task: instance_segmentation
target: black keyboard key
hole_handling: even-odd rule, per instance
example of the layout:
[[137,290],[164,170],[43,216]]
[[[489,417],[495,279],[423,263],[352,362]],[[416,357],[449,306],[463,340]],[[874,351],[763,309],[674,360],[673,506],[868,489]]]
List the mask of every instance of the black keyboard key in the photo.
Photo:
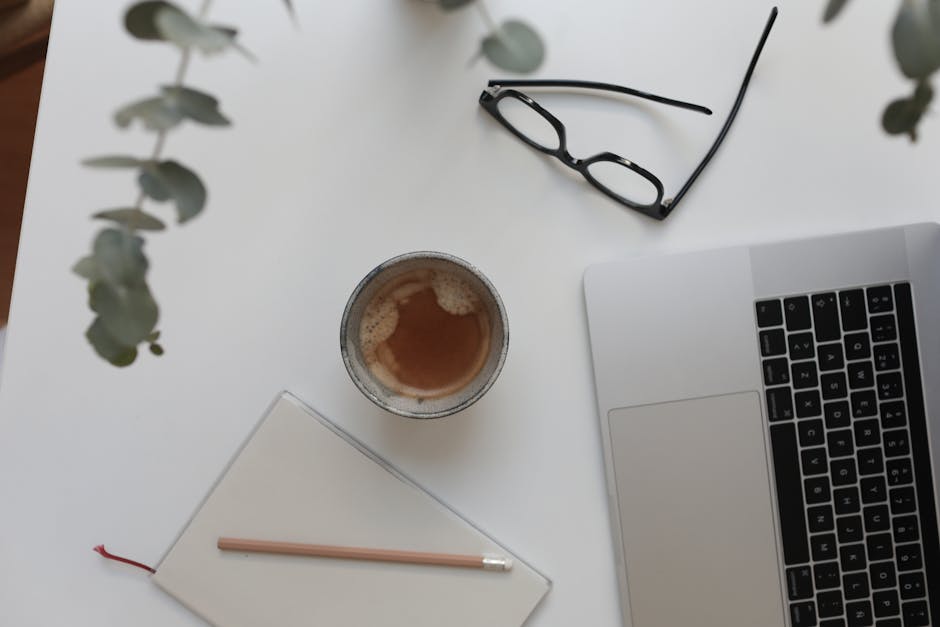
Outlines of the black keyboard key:
[[785,334],[782,329],[772,329],[759,332],[759,342],[762,357],[767,357],[786,354],[787,350],[787,346]]
[[891,511],[892,515],[907,514],[915,512],[916,508],[915,493],[913,487],[896,487],[889,490],[889,495]]
[[806,447],[819,446],[825,444],[825,433],[822,419],[803,420],[798,423],[799,442],[801,447]]
[[886,619],[880,619],[875,622],[875,627],[902,627],[901,619],[897,618],[888,618]]
[[860,490],[863,504],[867,504],[884,503],[887,499],[887,488],[884,477],[880,476],[875,476],[865,477],[860,480]]
[[822,344],[817,347],[818,358],[817,359],[821,371],[838,370],[844,368],[844,361],[842,343],[833,343],[831,344]]
[[783,317],[781,304],[779,300],[768,300],[764,301],[758,301],[756,305],[757,323],[759,327],[780,326],[783,322]]
[[821,415],[821,400],[818,390],[814,389],[798,392],[794,394],[796,414],[798,418],[812,417]]
[[878,533],[869,535],[866,539],[867,554],[870,561],[875,561],[891,559],[893,556],[893,545],[890,533]]
[[807,508],[807,515],[810,532],[815,533],[834,530],[834,519],[832,505],[821,505]]
[[810,361],[808,362],[798,362],[791,365],[791,378],[794,389],[804,389],[818,386],[818,376],[815,362]]
[[919,539],[917,516],[909,515],[911,516],[904,516],[894,517],[893,524],[894,541],[898,543],[913,542]]
[[811,477],[806,479],[804,483],[804,491],[807,504],[814,504],[825,503],[829,501],[831,497],[831,493],[828,479],[824,476],[820,477]]
[[822,374],[820,378],[821,382],[822,399],[826,400],[832,400],[846,397],[848,395],[846,377],[842,371],[830,373]]
[[854,457],[848,458],[835,460],[830,464],[831,472],[831,479],[833,486],[851,485],[857,482],[857,474]]
[[862,572],[846,574],[843,578],[843,588],[846,600],[853,600],[865,598],[869,597],[869,585],[867,573],[863,571]]
[[800,454],[802,465],[803,474],[807,476],[826,474],[828,470],[828,461],[825,448],[820,447],[802,450]]
[[897,590],[884,590],[873,593],[873,603],[874,613],[876,617],[881,618],[895,616],[900,613],[900,603]]
[[859,420],[853,425],[854,429],[855,439],[857,446],[861,447],[878,445],[881,442],[879,422],[877,419],[868,419],[866,420]]
[[867,361],[850,363],[847,367],[849,387],[854,390],[857,389],[871,387],[874,385],[874,376],[871,363]]
[[830,533],[812,536],[810,537],[811,554],[814,561],[824,561],[838,559],[837,549],[836,536]]
[[839,295],[840,306],[843,329],[847,331],[865,329],[867,326],[867,316],[864,292],[860,289],[841,291]]
[[835,510],[838,515],[857,513],[860,511],[860,503],[858,489],[852,485],[848,487],[838,488],[833,491],[835,506]]
[[929,619],[927,601],[911,601],[902,604],[902,614],[904,623],[904,627],[928,627],[930,622]]
[[839,568],[837,562],[818,563],[813,566],[815,586],[817,590],[822,590],[836,588],[841,586],[841,578]]
[[842,593],[837,590],[826,592],[820,592],[817,596],[817,604],[818,614],[820,618],[840,617],[844,612]]
[[852,429],[841,429],[828,432],[827,436],[828,450],[829,456],[832,458],[842,457],[852,455],[854,451]]
[[769,421],[789,420],[793,418],[794,414],[791,390],[787,385],[783,387],[768,388],[765,393],[767,404]]
[[876,343],[897,340],[897,332],[893,314],[886,314],[884,315],[872,316],[870,320],[870,330],[872,342]]
[[905,426],[906,422],[906,409],[903,401],[893,401],[889,402],[884,402],[880,404],[881,425],[885,429],[891,429]]
[[886,430],[883,435],[885,456],[889,458],[894,457],[906,456],[910,453],[909,440],[908,434],[906,429]]
[[857,516],[846,516],[838,517],[836,521],[838,539],[841,544],[861,541],[863,537],[862,528],[862,517]]
[[863,512],[863,516],[865,523],[865,531],[871,533],[890,530],[891,522],[889,511],[887,505],[872,505],[864,508]]
[[892,372],[877,375],[876,380],[876,387],[879,400],[887,400],[899,398],[903,395],[903,390],[900,372]]
[[920,570],[923,566],[921,547],[919,543],[898,545],[896,548],[896,555],[895,559],[899,571],[905,571]]
[[800,469],[798,464],[799,456],[795,426],[791,422],[771,425],[770,432],[772,453],[784,556],[785,565],[803,564],[809,561],[809,550]]
[[869,313],[877,313],[889,311],[893,310],[893,300],[890,286],[880,286],[867,288],[867,300]]
[[845,358],[848,360],[856,360],[869,358],[871,354],[870,341],[867,333],[857,333],[846,335],[843,340],[845,348]]
[[770,386],[789,383],[789,365],[786,358],[771,358],[763,361],[763,366],[764,382],[766,386]]
[[786,569],[786,575],[788,598],[792,601],[812,598],[814,590],[813,585],[813,577],[810,566],[805,565]]
[[871,390],[864,390],[866,391],[854,392],[850,396],[853,417],[857,418],[877,415],[878,412],[875,392]]
[[809,300],[807,296],[798,296],[796,297],[787,298],[783,301],[786,326],[789,331],[793,331],[807,329],[811,327],[810,311]]
[[806,602],[790,603],[791,623],[793,627],[817,626],[817,619],[815,605],[811,600]]
[[873,615],[870,601],[858,601],[846,603],[846,615],[848,627],[868,627],[873,625]]
[[874,590],[889,588],[894,588],[897,584],[897,578],[894,563],[891,561],[872,563],[869,570],[870,574],[871,587]]
[[875,369],[878,371],[893,370],[900,368],[900,362],[898,344],[882,344],[874,347],[874,357]]
[[920,598],[925,596],[925,586],[923,573],[908,573],[899,575],[899,584],[900,594],[902,599],[913,599]]
[[827,429],[836,429],[849,426],[850,422],[850,410],[848,402],[844,401],[830,402],[824,405],[825,415],[825,421]]
[[840,562],[842,571],[846,573],[854,571],[865,570],[867,566],[865,555],[865,549],[864,544],[859,543],[840,546]]
[[838,618],[832,619],[823,620],[819,623],[819,627],[846,627],[846,624],[843,618]]
[[838,301],[834,292],[817,294],[811,296],[812,315],[814,328],[817,342],[823,342],[841,339],[839,320]]
[[857,456],[859,476],[863,476],[876,474],[880,474],[884,472],[884,465],[882,452],[880,448],[865,448],[859,450]]
[[890,459],[886,462],[887,474],[888,483],[893,486],[906,485],[912,483],[913,479],[910,459],[906,458]]
[[795,360],[812,359],[815,355],[815,342],[812,333],[796,333],[788,336],[789,355],[791,360]]

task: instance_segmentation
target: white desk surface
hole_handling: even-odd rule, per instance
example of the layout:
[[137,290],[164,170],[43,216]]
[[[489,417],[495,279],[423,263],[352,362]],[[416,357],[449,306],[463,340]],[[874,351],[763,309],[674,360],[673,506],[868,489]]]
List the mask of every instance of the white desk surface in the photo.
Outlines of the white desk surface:
[[[115,108],[171,80],[179,56],[167,46],[134,42],[120,28],[124,0],[57,2],[34,150],[0,399],[0,623],[19,626],[196,625],[200,623],[134,570],[99,559],[90,549],[98,543],[148,563],[157,561],[276,392],[288,389],[330,417],[550,576],[555,587],[529,623],[534,627],[567,627],[585,620],[598,627],[618,626],[618,606],[581,285],[586,265],[636,254],[727,245],[939,218],[940,126],[935,115],[925,120],[918,145],[882,134],[879,115],[889,99],[911,92],[892,62],[888,34],[896,2],[856,2],[831,26],[820,23],[824,2],[784,2],[740,115],[716,158],[674,214],[661,224],[616,206],[558,164],[523,145],[482,112],[476,100],[487,78],[504,75],[484,63],[467,65],[484,27],[472,9],[447,16],[419,0],[296,2],[301,29],[293,30],[279,2],[215,1],[210,16],[241,28],[243,43],[261,59],[255,66],[236,55],[193,61],[187,83],[217,95],[236,126],[222,131],[186,125],[170,135],[165,153],[193,166],[209,185],[209,206],[194,223],[147,238],[166,354],[119,370],[96,358],[82,335],[91,318],[82,281],[69,272],[99,226],[88,214],[134,200],[136,186],[126,172],[93,171],[78,165],[85,156],[114,153],[149,154],[153,138],[138,129],[117,131],[109,119]],[[706,104],[718,113],[711,118],[647,103],[556,95],[538,98],[566,122],[574,155],[613,150],[649,168],[675,192],[723,122],[771,5],[763,0],[585,0],[577,3],[536,0],[488,0],[497,17],[520,15],[536,24],[550,46],[540,76],[605,80]],[[371,266],[395,254],[416,249],[446,250],[476,263],[501,291],[510,318],[511,348],[500,380],[484,399],[463,414],[426,424],[396,417],[374,408],[350,382],[340,360],[337,329],[346,297]],[[169,219],[169,207],[152,208]]]

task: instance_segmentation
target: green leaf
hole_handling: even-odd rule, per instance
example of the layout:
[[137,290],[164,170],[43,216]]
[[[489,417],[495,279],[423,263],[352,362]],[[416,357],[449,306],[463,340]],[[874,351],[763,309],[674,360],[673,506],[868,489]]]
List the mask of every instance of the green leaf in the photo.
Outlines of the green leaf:
[[892,28],[892,40],[895,56],[901,70],[907,77],[915,79],[925,78],[940,67],[940,22],[934,19],[934,12],[929,6],[934,0],[903,0]]
[[894,100],[887,106],[882,117],[882,125],[885,131],[890,134],[907,134],[913,142],[917,140],[917,125],[927,109],[933,97],[933,89],[925,82],[920,82],[911,97]]
[[98,233],[93,244],[93,256],[97,265],[99,280],[116,285],[130,286],[144,283],[148,265],[147,259],[143,253],[143,239],[132,235],[121,229],[107,228]]
[[72,269],[74,273],[90,281],[97,281],[100,277],[100,273],[97,262],[93,256],[86,256],[81,259],[74,265]]
[[100,281],[91,284],[89,292],[89,304],[92,310],[99,314],[99,319],[109,335],[123,346],[134,346],[146,340],[155,327],[158,317],[158,308],[145,282],[130,286],[120,285]]
[[465,6],[470,4],[476,0],[438,0],[439,6],[445,10],[454,10]]
[[516,20],[507,20],[495,31],[484,38],[481,45],[481,51],[493,64],[504,70],[521,73],[527,73],[535,70],[540,66],[544,59],[545,48],[541,38],[535,30],[523,22]]
[[160,344],[154,343],[149,344],[149,349],[152,354],[156,356],[161,356],[165,353],[163,348]]
[[217,126],[227,126],[231,124],[230,120],[221,113],[218,108],[219,101],[209,94],[194,89],[181,86],[165,86],[161,88],[165,100],[184,116],[197,122],[208,125]]
[[823,18],[824,23],[828,23],[837,17],[849,0],[829,0],[829,1],[825,10]]
[[156,343],[156,342],[159,338],[161,334],[158,330],[153,332],[145,339],[149,342],[152,343]]
[[82,161],[82,164],[91,167],[114,168],[135,168],[140,166],[146,162],[135,157],[119,155],[108,156],[89,158]]
[[182,48],[194,47],[203,53],[208,55],[222,52],[234,44],[235,33],[231,30],[208,25],[194,18],[174,7],[165,7],[156,10],[154,17],[154,23],[156,30],[164,39],[173,43]]
[[134,119],[140,119],[147,129],[157,131],[165,131],[174,127],[183,119],[183,114],[176,108],[166,101],[165,97],[154,97],[134,102],[119,109],[115,114],[114,118],[117,125],[122,128],[126,128]]
[[113,338],[107,331],[99,316],[93,322],[86,332],[86,337],[99,356],[116,366],[123,367],[130,365],[137,358],[137,350],[135,346],[125,346]]
[[125,14],[124,22],[126,30],[133,36],[139,39],[155,41],[160,41],[164,39],[156,28],[155,19],[157,13],[160,9],[181,11],[175,5],[161,0],[140,2],[131,6]]
[[138,178],[142,191],[148,196],[158,201],[165,201],[172,198],[176,205],[179,223],[185,223],[200,213],[205,204],[207,193],[205,187],[197,175],[191,170],[173,160],[147,164],[142,170]]
[[129,228],[145,231],[158,231],[163,230],[165,226],[163,222],[157,218],[137,208],[130,207],[107,210],[96,213],[93,217],[99,219],[110,220],[123,225]]

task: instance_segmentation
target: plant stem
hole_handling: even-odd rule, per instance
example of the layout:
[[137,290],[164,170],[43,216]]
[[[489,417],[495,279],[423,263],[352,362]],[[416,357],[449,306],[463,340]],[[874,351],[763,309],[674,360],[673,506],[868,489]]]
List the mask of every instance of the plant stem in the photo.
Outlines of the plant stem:
[[480,14],[482,19],[490,31],[495,33],[499,30],[499,26],[493,18],[485,5],[483,0],[478,0],[474,3]]

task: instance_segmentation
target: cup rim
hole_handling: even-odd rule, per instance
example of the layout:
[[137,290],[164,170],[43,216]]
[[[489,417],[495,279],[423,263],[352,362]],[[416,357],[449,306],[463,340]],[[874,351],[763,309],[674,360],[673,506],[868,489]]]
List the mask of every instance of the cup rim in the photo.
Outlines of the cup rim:
[[[509,337],[508,318],[501,297],[491,282],[477,267],[463,259],[450,254],[437,251],[422,250],[401,254],[388,259],[376,266],[360,280],[347,301],[340,323],[340,345],[342,358],[348,375],[359,390],[376,405],[385,410],[404,417],[418,419],[433,419],[448,416],[459,412],[474,404],[491,388],[501,371],[508,351]],[[416,412],[394,407],[368,389],[356,374],[352,364],[352,358],[347,347],[347,328],[352,307],[364,289],[380,274],[389,268],[411,259],[437,259],[453,263],[464,268],[481,281],[494,300],[500,317],[503,331],[499,355],[495,366],[484,384],[474,393],[455,406],[433,412]]]

